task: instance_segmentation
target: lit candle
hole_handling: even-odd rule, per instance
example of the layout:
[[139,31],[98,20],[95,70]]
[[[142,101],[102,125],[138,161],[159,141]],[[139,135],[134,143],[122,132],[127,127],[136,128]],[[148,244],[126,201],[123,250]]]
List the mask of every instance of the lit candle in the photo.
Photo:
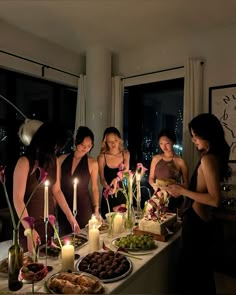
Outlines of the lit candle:
[[121,233],[122,229],[123,221],[122,215],[120,213],[116,213],[114,217],[113,224],[113,230],[115,234]]
[[89,221],[89,229],[92,229],[94,227],[98,227],[98,221],[95,215],[93,214],[90,220]]
[[73,182],[73,213],[76,214],[77,212],[77,188],[78,180],[76,177]]
[[74,246],[69,243],[71,242],[67,241],[66,241],[64,246],[63,246],[61,251],[62,259],[62,271],[66,271],[71,270],[69,271],[74,271],[74,252],[75,254]]
[[89,228],[89,248],[90,252],[93,252],[99,250],[99,232],[98,228],[94,225],[93,226],[90,230]]
[[48,212],[49,214],[48,209],[48,191],[49,181],[46,180],[44,184],[45,185],[44,188],[44,221],[48,220]]

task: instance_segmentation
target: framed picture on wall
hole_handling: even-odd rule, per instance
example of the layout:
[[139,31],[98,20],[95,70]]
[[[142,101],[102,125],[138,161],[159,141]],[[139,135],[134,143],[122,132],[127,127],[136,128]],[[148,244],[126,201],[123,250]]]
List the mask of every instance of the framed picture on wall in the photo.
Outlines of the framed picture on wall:
[[227,141],[230,146],[230,155],[229,162],[236,162],[236,84],[232,84],[228,85],[224,85],[209,88],[209,112],[217,116],[221,123],[224,129],[225,133],[225,137]]

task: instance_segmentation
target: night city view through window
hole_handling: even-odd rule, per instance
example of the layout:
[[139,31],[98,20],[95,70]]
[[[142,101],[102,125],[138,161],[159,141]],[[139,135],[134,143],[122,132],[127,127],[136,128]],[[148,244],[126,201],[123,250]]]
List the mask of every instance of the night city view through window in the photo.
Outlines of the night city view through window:
[[[141,162],[149,170],[153,155],[160,153],[160,151],[157,138],[160,131],[165,128],[174,130],[176,135],[177,141],[175,147],[175,152],[181,156],[182,154],[182,140],[183,118],[183,104],[184,78],[180,78],[178,79],[171,80],[139,85],[126,87],[124,94],[124,127],[123,131],[125,144],[128,148],[130,152],[130,168],[131,170],[135,169],[137,163]],[[148,170],[143,180],[145,186],[148,185]]]

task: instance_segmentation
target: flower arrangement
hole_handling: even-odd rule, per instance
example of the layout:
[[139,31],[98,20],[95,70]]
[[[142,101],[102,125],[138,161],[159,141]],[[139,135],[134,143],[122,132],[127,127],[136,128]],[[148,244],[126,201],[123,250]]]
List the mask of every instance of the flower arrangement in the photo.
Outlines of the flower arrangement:
[[14,231],[18,231],[23,214],[29,203],[33,195],[39,186],[46,180],[47,174],[47,173],[43,168],[37,167],[37,170],[38,168],[40,173],[39,177],[39,181],[37,185],[35,187],[25,205],[23,209],[19,218],[18,222],[16,222],[15,217],[13,210],[8,194],[6,186],[5,167],[6,166],[0,166],[0,182],[2,183],[6,199],[8,207],[10,212],[13,228]]
[[[132,211],[133,198],[136,199],[137,205],[140,209],[141,193],[141,180],[143,176],[147,170],[142,164],[143,163],[138,163],[134,172],[130,170],[125,172],[123,164],[119,166],[119,171],[116,178],[108,188],[104,191],[103,195],[106,199],[109,213],[110,213],[109,201],[108,200],[109,195],[113,194],[117,197],[118,192],[122,192],[126,199],[126,207],[120,206],[117,211],[122,213],[127,211],[126,227],[130,228],[133,223],[131,219]],[[145,187],[148,191],[150,196],[149,188]]]
[[[48,218],[49,222],[53,228],[54,230],[54,232],[57,238],[58,242],[60,246],[61,249],[62,247],[62,245],[61,240],[58,233],[56,226],[56,217],[53,215],[49,215]],[[51,242],[51,246],[57,247],[57,246],[52,240]]]
[[36,241],[36,243],[34,242],[33,233],[34,228],[35,218],[30,216],[28,216],[22,219],[25,221],[29,224],[30,228],[26,229],[25,228],[24,234],[26,237],[30,237],[32,241],[33,247],[33,262],[37,262],[38,260],[38,250],[41,243],[39,236]]

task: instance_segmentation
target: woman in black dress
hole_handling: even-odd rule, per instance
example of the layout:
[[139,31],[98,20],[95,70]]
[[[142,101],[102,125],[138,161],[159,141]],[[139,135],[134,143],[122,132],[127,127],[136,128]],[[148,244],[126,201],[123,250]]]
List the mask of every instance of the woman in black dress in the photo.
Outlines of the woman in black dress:
[[[68,206],[60,187],[60,166],[56,154],[57,150],[65,144],[66,140],[66,133],[58,125],[47,122],[45,123],[35,120],[27,120],[21,127],[19,133],[20,138],[25,145],[29,145],[26,150],[26,153],[22,156],[18,160],[14,170],[13,183],[13,195],[14,205],[19,218],[20,217],[27,201],[29,198],[32,192],[38,184],[39,175],[39,171],[38,167],[43,168],[47,173],[47,180],[49,180],[49,190],[48,194],[49,198],[49,214],[55,215],[55,204],[58,203],[65,215],[65,220],[68,220],[71,229],[75,226],[76,233],[79,231],[79,227],[71,211]],[[25,251],[33,251],[31,238],[24,236],[24,229],[28,229],[30,226],[23,218],[30,216],[35,218],[35,222],[34,226],[33,235],[34,243],[39,238],[43,244],[45,241],[44,210],[44,184],[40,184],[30,201],[21,218],[20,235],[20,242]],[[53,230],[51,226],[48,226],[48,239],[53,235]]]
[[[80,126],[77,131],[75,142],[75,150],[71,153],[60,156],[59,160],[61,164],[61,187],[71,211],[73,208],[73,182],[75,178],[78,180],[76,195],[77,193],[77,212],[76,219],[81,229],[84,228],[93,213],[98,214],[99,212],[99,200],[98,177],[98,165],[97,160],[87,155],[87,154],[92,148],[94,144],[94,134],[88,127]],[[70,225],[65,218],[64,214],[60,208],[58,208],[58,218],[60,235],[65,235],[71,233],[71,229]],[[90,180],[91,184],[92,198],[90,194],[89,188]]]
[[[126,171],[129,170],[129,164],[130,154],[128,150],[123,147],[123,141],[121,137],[120,133],[117,128],[113,127],[108,127],[104,132],[101,149],[98,159],[99,170],[100,182],[103,187],[103,191],[110,186],[116,177],[119,170],[122,166],[122,170]],[[118,192],[117,196],[113,195],[109,195],[108,201],[110,206],[110,210],[114,211],[115,207],[121,205],[121,204],[125,205],[126,201],[125,197],[122,192]],[[107,203],[104,197],[102,195],[101,204],[101,214],[104,219],[105,215],[108,211]]]

